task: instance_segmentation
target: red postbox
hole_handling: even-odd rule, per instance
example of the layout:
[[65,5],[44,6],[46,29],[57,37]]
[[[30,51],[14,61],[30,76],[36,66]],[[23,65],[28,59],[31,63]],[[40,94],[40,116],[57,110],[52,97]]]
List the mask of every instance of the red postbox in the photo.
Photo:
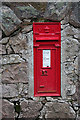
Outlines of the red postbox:
[[43,22],[45,23],[39,22],[41,23],[35,22],[37,23],[33,23],[33,48],[34,56],[33,54],[34,58],[34,96],[60,96],[61,94],[61,64],[60,66],[61,60],[61,26],[60,22]]

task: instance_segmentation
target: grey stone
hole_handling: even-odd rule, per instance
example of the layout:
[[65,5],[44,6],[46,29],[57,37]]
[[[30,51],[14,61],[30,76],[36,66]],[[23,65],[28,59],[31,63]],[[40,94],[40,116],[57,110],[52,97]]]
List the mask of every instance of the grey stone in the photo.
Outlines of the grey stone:
[[66,40],[62,42],[62,59],[63,63],[65,61],[74,61],[74,60],[76,57],[77,55],[78,57],[79,49],[78,47],[79,43],[76,39],[72,38],[68,38],[70,37],[66,38],[67,39],[63,38]]
[[2,38],[2,31],[0,29],[0,41]]
[[3,118],[7,119],[8,117],[8,119],[11,118],[12,118],[12,120],[16,119],[13,117],[15,117],[14,104],[9,102],[9,101],[3,99],[2,104],[2,118]]
[[1,45],[0,43],[0,56],[2,54],[6,54],[6,46],[5,45]]
[[[68,62],[64,63],[65,66],[65,70],[66,74],[70,74],[74,72],[75,67],[73,62]],[[78,69],[77,67],[76,69]],[[77,62],[78,64],[78,61]]]
[[44,18],[55,21],[61,21],[67,14],[70,10],[71,8],[71,3],[63,2],[49,2],[47,6],[46,13],[45,11]]
[[51,97],[46,97],[47,101],[50,102],[58,101],[58,100]]
[[2,18],[2,23],[1,28],[7,36],[8,35],[9,35],[16,30],[19,26],[21,22],[21,20],[19,20],[12,10],[8,7],[6,6],[2,6],[0,9],[1,16]]
[[37,18],[37,17],[39,14],[38,10],[37,10],[30,4],[26,5],[25,7],[25,5],[21,6],[21,5],[16,6],[14,12],[15,10],[15,12],[19,19],[20,18],[21,20],[24,19]]
[[12,49],[10,44],[7,44],[6,47],[7,54],[13,54],[14,52],[14,50]]
[[74,61],[74,64],[75,72],[78,76],[78,67],[79,69],[78,64],[78,59],[80,58],[76,57]]
[[32,53],[33,49],[33,37],[32,36],[33,32],[31,32],[27,34],[28,43],[27,41],[28,49],[28,55],[29,53],[28,60],[28,71],[29,85],[29,95],[30,97],[34,95],[34,86],[33,73],[33,51]]
[[67,95],[74,95],[76,91],[76,86],[74,85],[68,85],[67,90]]
[[19,64],[6,65],[1,68],[3,68],[2,77],[2,83],[6,84],[9,83],[28,83],[27,70],[27,63],[25,62],[23,62]]
[[[0,95],[0,119],[2,119],[2,98],[1,100],[2,97]],[[1,90],[0,88],[1,92],[3,91]],[[1,86],[0,85],[0,87],[1,87]]]
[[73,101],[72,103],[75,110],[78,111],[79,110],[78,105],[78,101]]
[[21,107],[21,111],[20,118],[23,118],[21,117],[26,118],[31,118],[35,119],[41,114],[39,112],[42,107],[42,106],[41,102],[38,102],[30,100],[24,100],[23,102],[22,100]]
[[4,44],[8,43],[9,37],[6,37],[0,40],[1,45],[2,44]]
[[28,84],[19,83],[18,85],[19,97],[20,95],[23,99],[24,96],[25,99],[28,95]]
[[62,24],[61,27],[61,29],[64,29],[70,25],[68,24]]
[[67,26],[61,31],[62,37],[67,37],[65,36],[69,37],[80,33],[80,31],[72,26],[67,25],[63,25],[61,26],[63,29],[63,26]]
[[23,7],[31,5],[36,9],[42,12],[44,12],[47,4],[47,1],[46,0],[44,1],[38,1],[40,2],[36,1],[38,2],[34,1],[36,2],[31,2],[31,0],[30,1],[23,3],[25,2],[13,2],[13,4],[10,3],[12,2],[7,2],[9,3],[5,2],[4,1],[3,5],[6,5],[10,7],[15,13],[15,15],[17,10],[16,9],[15,11],[16,7],[21,6],[25,6]]
[[74,38],[78,39],[79,43],[80,41],[80,34],[79,33],[75,35],[74,34]]
[[9,54],[11,55],[6,55],[2,56],[2,64],[6,64],[19,63],[26,61],[24,60],[17,54]]
[[43,108],[41,112],[41,114],[40,118],[44,118],[42,117],[45,116],[45,118],[68,118],[66,119],[71,118],[75,118],[75,111],[69,107],[70,106],[66,103],[50,102],[47,102]]
[[77,113],[77,120],[79,120],[80,118],[80,109]]
[[[71,81],[73,77],[74,79],[73,72],[71,77],[71,74],[69,74],[70,76],[67,75],[65,71],[65,67],[63,63],[61,65],[61,94],[63,99],[66,99],[67,95],[66,97],[66,92],[68,87],[70,83],[70,79]],[[73,82],[72,81],[72,83],[73,83]],[[68,97],[69,97],[69,96],[68,95]]]
[[24,84],[23,86],[22,95],[20,92],[21,95],[25,97],[28,96],[28,84]]
[[[9,41],[8,45],[7,46],[7,50],[8,54],[11,53],[11,52],[20,54],[22,57],[23,58],[27,60],[28,59],[28,55],[27,50],[28,49],[27,40],[26,34],[19,33],[19,34],[15,36],[10,38]],[[12,49],[11,50],[11,48],[12,48]],[[12,50],[13,50],[13,51],[12,52]]]
[[31,19],[23,19],[23,24],[22,28],[26,27],[24,26],[32,25]]
[[65,25],[69,23],[69,15],[68,15],[66,16],[65,17],[61,22],[61,25]]
[[73,9],[70,15],[69,21],[70,23],[71,24],[76,27],[80,27],[80,18],[79,14],[80,8],[80,3],[78,2],[74,3],[73,4]]
[[2,55],[2,45],[0,43],[0,55]]
[[32,25],[29,25],[25,27],[24,28],[22,31],[24,33],[30,32],[32,29]]
[[19,93],[18,92],[18,88],[16,84],[3,84],[2,87],[2,97],[8,98],[17,97]]

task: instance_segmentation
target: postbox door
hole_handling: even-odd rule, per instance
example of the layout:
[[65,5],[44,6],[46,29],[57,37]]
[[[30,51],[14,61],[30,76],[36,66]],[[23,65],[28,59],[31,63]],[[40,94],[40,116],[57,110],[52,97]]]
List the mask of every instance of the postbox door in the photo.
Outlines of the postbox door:
[[[57,65],[58,63],[58,61],[57,61],[60,57],[59,55],[58,57],[59,50],[56,48],[48,47],[44,48],[46,47],[40,47],[42,48],[37,48],[36,57],[37,55],[36,62],[36,89],[35,93],[36,91],[35,95],[37,92],[37,96],[43,96],[47,95],[48,96],[57,96],[61,95],[59,93],[60,91],[59,90],[60,88],[58,84],[60,84],[59,81],[60,77],[59,79],[60,76],[58,76],[58,70],[60,70],[59,67],[61,67]],[[58,59],[56,58],[59,57]]]

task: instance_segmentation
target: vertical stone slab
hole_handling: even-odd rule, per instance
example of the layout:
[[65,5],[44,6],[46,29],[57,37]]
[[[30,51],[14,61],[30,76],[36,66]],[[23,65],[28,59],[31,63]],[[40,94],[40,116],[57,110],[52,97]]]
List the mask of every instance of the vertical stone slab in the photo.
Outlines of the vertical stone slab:
[[28,74],[29,84],[29,88],[28,93],[30,97],[34,95],[34,86],[33,73],[33,32],[31,32],[27,34],[28,42],[27,40],[28,48],[28,55],[29,53],[28,60]]

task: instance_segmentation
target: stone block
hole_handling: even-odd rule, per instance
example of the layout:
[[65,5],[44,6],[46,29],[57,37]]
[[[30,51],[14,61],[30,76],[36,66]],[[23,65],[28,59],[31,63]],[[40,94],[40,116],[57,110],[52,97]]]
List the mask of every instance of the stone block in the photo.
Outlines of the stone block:
[[6,46],[1,44],[0,45],[0,55],[3,55],[1,54],[5,55],[6,53]]
[[19,34],[13,37],[10,37],[9,42],[6,47],[7,51],[8,54],[13,53],[20,54],[22,57],[23,58],[26,60],[28,59],[28,52],[27,51],[28,47],[27,42],[27,38],[26,34],[20,33]]
[[[79,30],[79,29],[72,27],[74,26],[70,26],[67,24],[65,25],[61,25],[62,30],[61,33],[62,37],[66,38],[64,37],[70,37],[80,33]],[[64,30],[63,28],[64,26]]]
[[2,38],[2,31],[0,29],[0,41]]
[[15,84],[3,84],[2,87],[2,97],[5,98],[10,98],[17,97],[19,94],[18,90],[18,86]]
[[19,19],[22,19],[20,20],[24,19],[37,18],[39,14],[38,10],[36,10],[31,4],[25,5],[27,6],[23,5],[23,6],[18,4],[15,8],[14,12],[15,12]]
[[20,83],[18,84],[18,88],[19,96],[21,96],[23,98],[27,98],[28,96],[28,84],[24,84]]
[[29,26],[24,27],[22,31],[24,33],[30,32],[32,29],[32,25],[27,25]]
[[18,54],[9,54],[11,55],[6,55],[2,56],[2,64],[6,64],[19,63],[26,61],[25,60],[21,58]]
[[23,102],[22,100],[21,107],[21,111],[20,118],[27,118],[25,119],[29,118],[28,119],[32,118],[33,120],[37,118],[40,114],[40,112],[39,112],[42,107],[42,106],[41,102],[38,102],[30,100],[24,100]]
[[15,120],[15,115],[14,104],[9,102],[9,101],[3,99],[2,102],[2,118],[6,119],[10,119]]
[[0,40],[0,44],[7,44],[9,39],[9,37],[6,37]]
[[41,115],[40,118],[43,118],[43,115],[46,119],[50,119],[48,118],[53,119],[51,118],[58,119],[63,119],[64,118],[65,119],[66,118],[68,119],[73,118],[71,119],[75,118],[75,111],[66,103],[50,102],[47,102],[41,111]]
[[6,84],[11,83],[28,83],[27,70],[27,63],[25,62],[23,62],[19,64],[6,65],[1,68],[3,68],[2,77],[2,83]]
[[9,41],[9,43],[13,49],[15,53],[20,53],[21,50],[26,50],[27,48],[27,38],[25,34],[19,33],[19,34],[15,36],[10,38]]
[[54,21],[61,21],[64,17],[65,19],[65,17],[70,10],[71,8],[71,3],[65,2],[48,2],[47,8],[45,13],[44,14],[44,18],[47,19]]
[[65,40],[62,42],[62,60],[63,62],[68,61],[75,61],[73,60],[77,57],[75,56],[78,56],[79,51],[78,47],[79,43],[77,40],[70,37],[69,39],[69,37],[65,39],[65,36],[64,38]]
[[1,97],[0,100],[0,120],[2,119],[2,97],[0,96]]
[[22,21],[18,19],[18,18],[10,8],[6,6],[2,6],[1,8],[0,6],[0,12],[2,19],[2,23],[1,28],[7,36],[9,35],[16,30],[19,26],[21,22]]
[[80,7],[80,3],[78,2],[74,3],[76,2],[73,3],[73,8],[71,13],[70,16],[69,20],[70,24],[71,24],[76,27],[80,27],[80,19],[79,15]]
[[30,97],[33,96],[34,92],[34,86],[33,73],[33,51],[32,53],[33,49],[33,40],[32,36],[33,32],[31,32],[27,34],[28,43],[27,41],[28,49],[28,55],[29,53],[28,60],[28,71],[29,85],[29,95]]

